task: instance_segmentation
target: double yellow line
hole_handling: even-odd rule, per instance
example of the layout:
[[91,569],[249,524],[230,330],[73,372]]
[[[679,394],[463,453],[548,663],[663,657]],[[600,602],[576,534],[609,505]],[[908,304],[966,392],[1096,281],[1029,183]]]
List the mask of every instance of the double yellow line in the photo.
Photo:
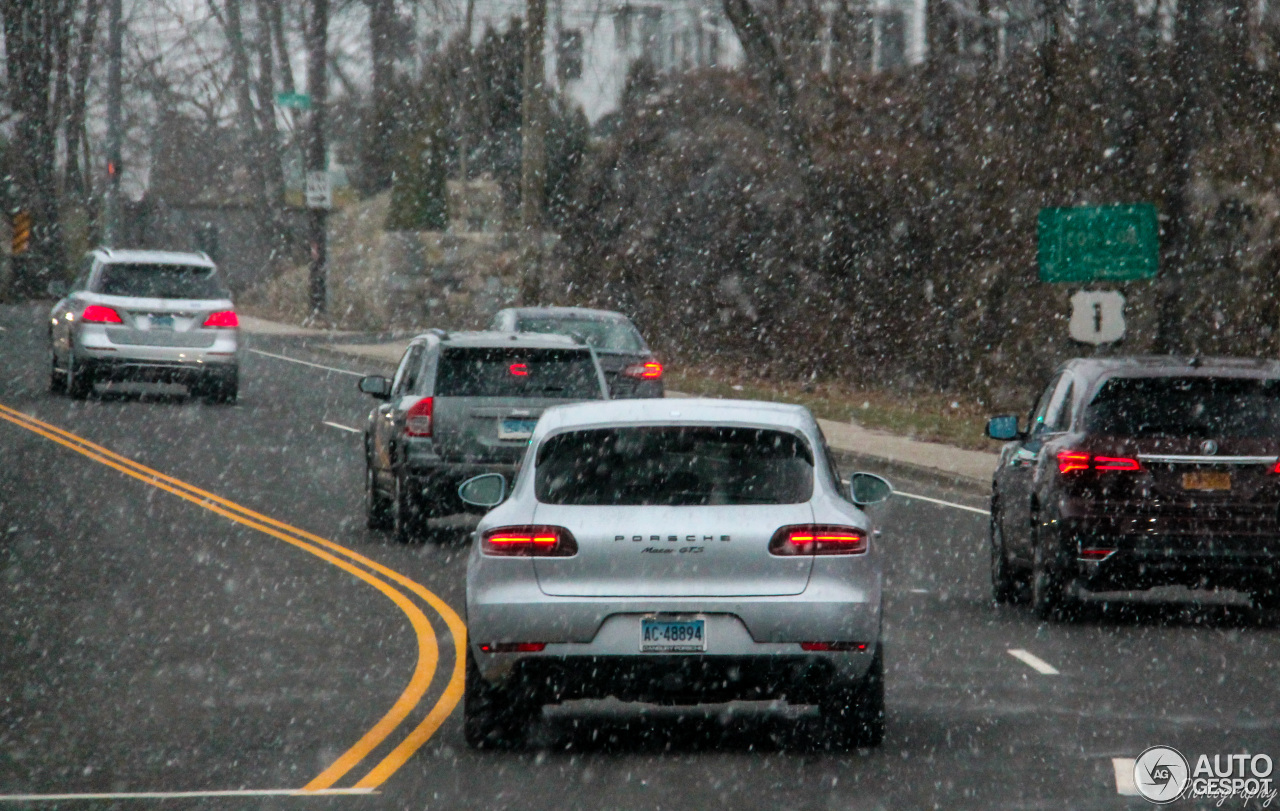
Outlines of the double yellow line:
[[424,719],[358,781],[351,788],[375,788],[381,785],[433,735],[456,706],[463,694],[466,641],[466,628],[461,618],[442,599],[418,583],[346,547],[251,510],[236,503],[145,466],[61,428],[0,404],[0,418],[52,441],[133,478],[303,550],[347,572],[379,590],[407,616],[418,639],[418,661],[410,681],[390,710],[359,740],[302,789],[307,792],[331,788],[355,768],[398,729],[426,695],[436,672],[439,654],[436,636],[426,615],[411,597],[415,596],[444,620],[454,644],[454,666],[447,685]]

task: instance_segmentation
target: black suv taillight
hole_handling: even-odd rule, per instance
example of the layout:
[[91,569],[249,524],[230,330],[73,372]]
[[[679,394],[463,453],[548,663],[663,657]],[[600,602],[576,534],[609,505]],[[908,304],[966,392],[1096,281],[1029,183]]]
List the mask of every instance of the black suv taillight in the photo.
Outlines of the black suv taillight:
[[545,525],[522,525],[493,528],[484,532],[481,537],[481,553],[494,556],[547,557],[569,557],[577,554],[578,546],[575,537],[564,527]]
[[844,555],[865,553],[868,547],[867,534],[861,529],[845,526],[812,524],[785,526],[774,533],[769,545],[769,550],[773,555],[788,556],[811,555]]
[[1057,453],[1058,470],[1061,475],[1080,471],[1119,472],[1135,472],[1141,470],[1141,466],[1137,458],[1095,455],[1087,452],[1074,450],[1062,450]]

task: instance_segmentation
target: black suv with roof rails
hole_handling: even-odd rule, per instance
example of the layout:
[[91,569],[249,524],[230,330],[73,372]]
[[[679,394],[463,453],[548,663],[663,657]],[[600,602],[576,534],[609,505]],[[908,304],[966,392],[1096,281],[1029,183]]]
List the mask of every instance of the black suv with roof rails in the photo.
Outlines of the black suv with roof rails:
[[1273,617],[1280,608],[1280,362],[1227,358],[1129,357],[1072,360],[1057,368],[1033,407],[1025,429],[1015,416],[994,417],[987,425],[988,436],[1005,442],[993,480],[990,532],[993,593],[997,602],[1030,602],[1041,617],[1062,616],[1082,591],[1124,591],[1170,585],[1241,590],[1250,594],[1256,608]]
[[392,528],[399,539],[408,542],[426,531],[425,519],[466,511],[456,491],[463,480],[482,473],[498,472],[512,478],[539,417],[547,407],[578,401],[608,399],[603,373],[592,348],[580,340],[549,334],[513,334],[432,330],[412,339],[393,379],[372,375],[360,379],[359,389],[382,402],[370,412],[365,430],[367,524],[371,528]]

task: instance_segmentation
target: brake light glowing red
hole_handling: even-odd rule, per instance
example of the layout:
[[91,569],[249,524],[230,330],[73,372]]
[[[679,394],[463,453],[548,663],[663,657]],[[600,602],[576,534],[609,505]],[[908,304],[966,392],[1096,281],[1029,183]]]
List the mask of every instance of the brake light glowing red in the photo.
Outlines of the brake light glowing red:
[[231,310],[215,312],[209,315],[203,323],[203,327],[226,328],[235,328],[239,326],[238,316],[235,312]]
[[122,319],[118,312],[113,308],[100,305],[90,305],[86,307],[81,316],[81,320],[90,323],[106,323],[123,324]]
[[523,363],[512,363],[509,367],[510,373],[515,376],[528,376],[529,372],[527,364]]
[[661,363],[655,360],[645,361],[646,362],[632,364],[626,367],[622,370],[621,375],[628,378],[650,380],[662,378],[663,372],[663,367]]
[[1079,556],[1082,560],[1093,561],[1102,561],[1114,554],[1116,550],[1105,548],[1081,548],[1079,552]]
[[1106,472],[1136,472],[1142,469],[1140,463],[1136,458],[1093,455],[1087,452],[1071,450],[1058,451],[1057,458],[1059,474],[1090,470]]
[[515,642],[513,643],[496,643],[482,644],[480,647],[483,652],[490,653],[538,652],[543,651],[546,647],[546,643],[542,642]]
[[1280,474],[1280,459],[1278,459],[1276,463],[1272,468],[1271,473],[1276,474]]
[[857,554],[865,553],[868,547],[867,536],[863,530],[857,528],[834,525],[793,525],[779,529],[770,541],[769,550],[772,554],[784,556],[810,555]]
[[407,436],[418,437],[431,437],[433,433],[433,397],[425,397],[418,400],[408,411],[406,415],[404,432]]
[[807,651],[834,652],[846,652],[863,651],[867,650],[868,645],[864,642],[825,642],[809,641],[811,642],[800,642],[802,650]]
[[578,550],[576,540],[566,527],[539,525],[525,525],[494,528],[484,532],[481,538],[481,551],[487,555],[530,557],[536,556],[551,557],[569,557],[575,555]]

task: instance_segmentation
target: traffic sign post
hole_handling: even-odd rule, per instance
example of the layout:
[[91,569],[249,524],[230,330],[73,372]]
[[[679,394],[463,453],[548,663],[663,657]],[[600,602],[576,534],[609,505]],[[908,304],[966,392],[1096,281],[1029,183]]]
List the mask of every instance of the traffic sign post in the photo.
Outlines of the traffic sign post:
[[321,171],[309,171],[306,176],[306,206],[310,209],[329,210],[332,206],[332,191],[329,173],[323,170]]
[[1158,267],[1159,237],[1156,208],[1150,204],[1067,208],[1045,208],[1040,211],[1038,223],[1038,259],[1040,280],[1045,282],[1083,284],[1096,281],[1132,281],[1156,277]]

